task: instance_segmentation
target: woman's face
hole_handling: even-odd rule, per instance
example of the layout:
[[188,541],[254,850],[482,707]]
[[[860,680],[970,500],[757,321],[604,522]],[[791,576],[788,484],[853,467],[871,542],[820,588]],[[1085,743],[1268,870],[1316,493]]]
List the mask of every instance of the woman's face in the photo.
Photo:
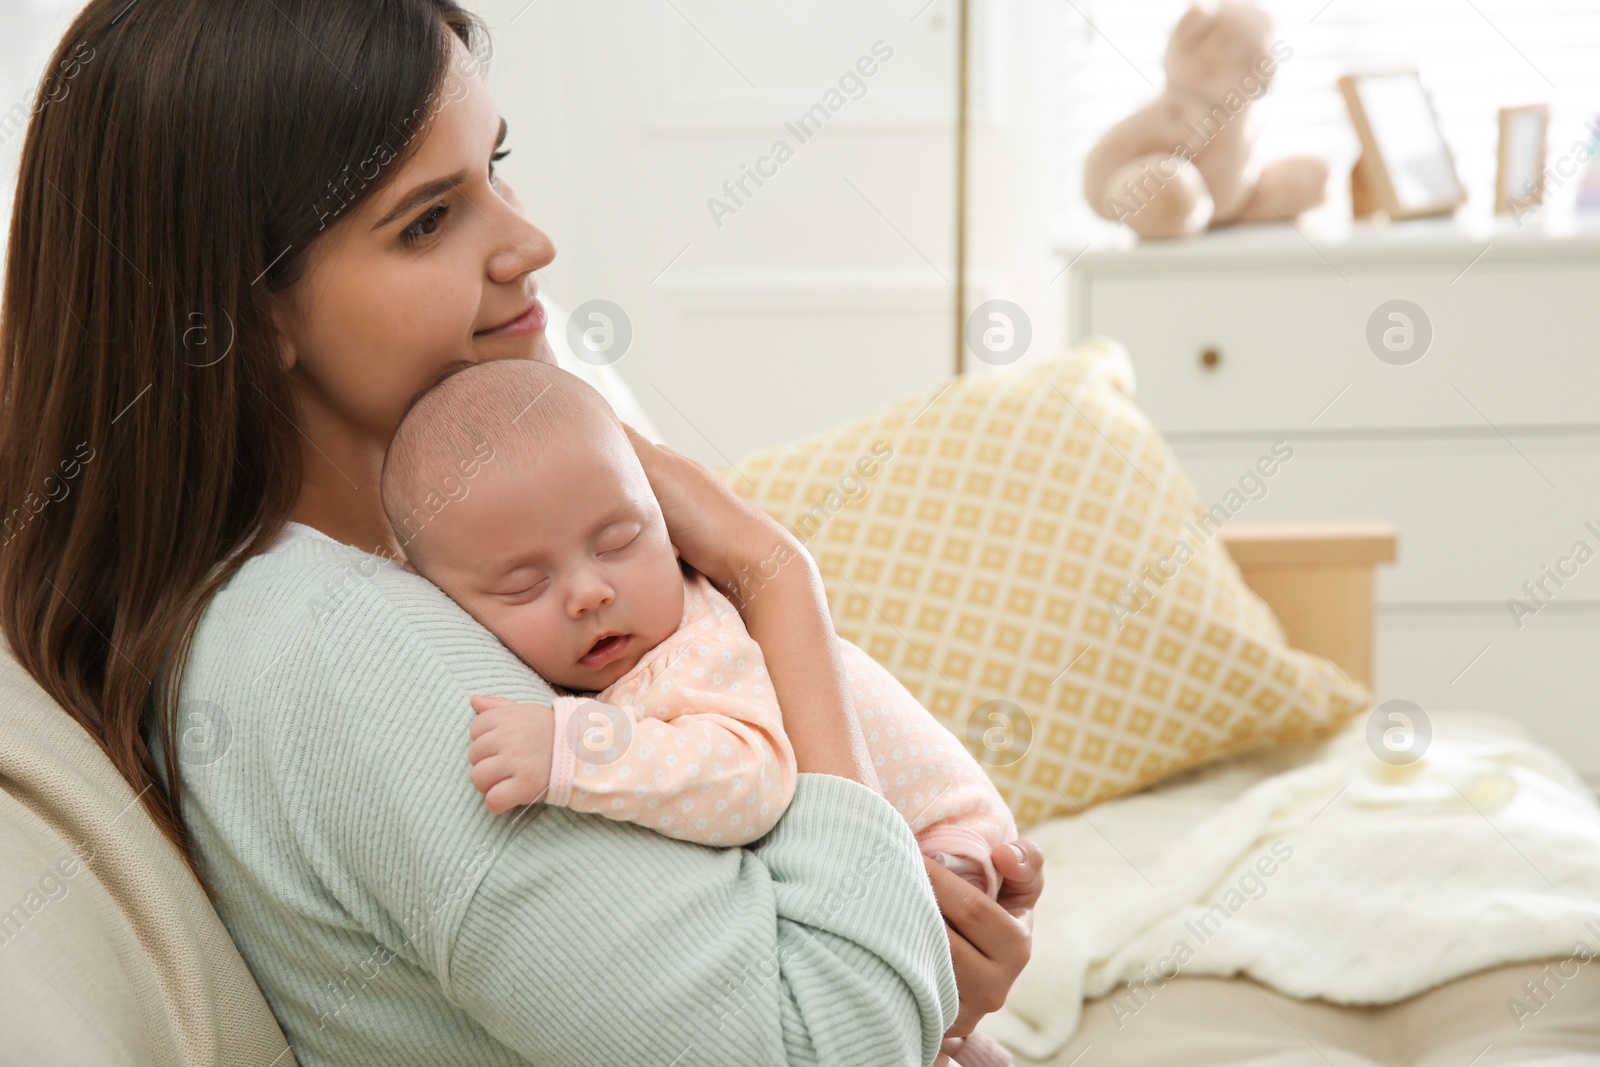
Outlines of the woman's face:
[[545,312],[536,300],[538,285],[534,272],[552,262],[555,252],[550,239],[530,222],[512,189],[494,173],[494,159],[504,137],[504,124],[468,50],[452,36],[453,53],[445,83],[425,108],[435,112],[420,131],[413,151],[378,193],[337,218],[309,252],[308,270],[279,304],[278,323],[294,387],[302,429],[313,443],[327,432],[369,440],[379,449],[387,445],[407,401],[451,361],[514,358],[555,361],[544,335]]

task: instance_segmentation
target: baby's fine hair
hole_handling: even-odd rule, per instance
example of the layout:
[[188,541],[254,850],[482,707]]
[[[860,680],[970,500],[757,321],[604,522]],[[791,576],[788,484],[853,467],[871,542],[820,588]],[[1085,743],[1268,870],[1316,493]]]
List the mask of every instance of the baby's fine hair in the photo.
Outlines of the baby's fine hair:
[[477,363],[462,360],[449,365],[410,401],[386,452],[380,482],[382,506],[400,544],[411,556],[421,530],[446,501],[460,499],[470,489],[470,480],[486,462],[533,462],[546,441],[581,424],[584,410],[597,411],[620,427],[612,408],[592,386],[568,372],[548,363],[523,359],[504,359]]

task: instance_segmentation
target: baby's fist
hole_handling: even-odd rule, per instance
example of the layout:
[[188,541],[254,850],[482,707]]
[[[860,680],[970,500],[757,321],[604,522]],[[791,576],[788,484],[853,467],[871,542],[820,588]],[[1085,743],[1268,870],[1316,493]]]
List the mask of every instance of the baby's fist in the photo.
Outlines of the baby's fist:
[[486,807],[495,815],[513,808],[543,800],[548,791],[554,727],[552,707],[542,704],[518,704],[501,697],[473,696],[471,702],[476,714],[470,729],[471,743],[468,750],[472,783],[485,797]]

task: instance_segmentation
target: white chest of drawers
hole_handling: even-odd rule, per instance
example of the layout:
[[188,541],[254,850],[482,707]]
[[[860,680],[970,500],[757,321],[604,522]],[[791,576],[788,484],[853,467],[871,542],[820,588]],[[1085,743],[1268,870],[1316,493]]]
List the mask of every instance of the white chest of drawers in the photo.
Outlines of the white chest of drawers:
[[1592,778],[1600,774],[1600,226],[1564,227],[1565,233],[1446,221],[1357,228],[1336,238],[1314,238],[1288,226],[1248,228],[1186,242],[1087,252],[1069,271],[1070,337],[1106,334],[1125,342],[1134,360],[1140,406],[1173,443],[1206,503],[1216,499],[1277,439],[1291,444],[1295,457],[1236,521],[1388,520],[1400,529],[1400,562],[1380,572],[1376,685],[1380,699],[1406,698],[1426,707],[1471,707],[1514,715]]

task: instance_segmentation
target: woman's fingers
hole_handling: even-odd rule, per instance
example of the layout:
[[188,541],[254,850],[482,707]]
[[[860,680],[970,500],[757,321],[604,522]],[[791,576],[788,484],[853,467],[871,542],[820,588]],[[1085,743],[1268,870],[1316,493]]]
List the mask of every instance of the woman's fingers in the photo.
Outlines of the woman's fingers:
[[969,1034],[981,1018],[1003,1005],[1009,990],[1031,955],[1031,935],[1025,924],[959,876],[925,857],[925,862],[938,905],[946,921],[961,1005],[956,1024],[948,1031],[953,1037]]
[[964,1037],[970,1035],[983,1017],[1003,1004],[1003,993],[998,1001],[993,1000],[992,991],[996,984],[992,963],[956,932],[947,928],[951,949],[952,963],[956,976],[959,994],[959,1009],[957,1018],[946,1032],[946,1037]]
[[653,448],[670,451],[666,445],[652,441],[629,424],[623,422],[623,428],[630,441],[634,444],[636,451],[640,451],[642,445],[647,445]]
[[[958,978],[961,1000],[958,1024],[948,1032],[956,1036],[967,1036],[984,1016],[1001,1009],[1015,977],[999,960],[992,958],[954,929],[947,926],[953,963]],[[960,985],[964,979],[967,986]]]
[[1017,842],[999,846],[992,852],[992,861],[1003,880],[998,901],[1002,907],[1013,915],[1021,917],[1033,909],[1044,888],[1043,852],[1035,841],[1020,838]]
[[698,462],[674,449],[666,443],[653,441],[628,424],[624,423],[624,428],[629,438],[635,445],[636,451],[638,451],[641,443],[657,451],[682,458],[691,463],[701,466]]
[[777,545],[793,542],[792,535],[773,519],[738,496],[700,462],[652,442],[630,429],[629,436],[665,518],[670,540],[684,560],[726,592],[735,587],[744,572],[768,559]]
[[1003,907],[957,875],[929,859],[927,865],[938,905],[948,924],[987,957],[994,959],[1010,959],[1020,955],[1024,963],[1029,950],[1030,938],[1020,922]]
[[705,537],[705,527],[709,524],[704,503],[698,500],[693,481],[694,474],[685,458],[657,445],[630,428],[629,437],[663,513],[671,541],[692,565],[704,570],[696,558],[696,547]]

